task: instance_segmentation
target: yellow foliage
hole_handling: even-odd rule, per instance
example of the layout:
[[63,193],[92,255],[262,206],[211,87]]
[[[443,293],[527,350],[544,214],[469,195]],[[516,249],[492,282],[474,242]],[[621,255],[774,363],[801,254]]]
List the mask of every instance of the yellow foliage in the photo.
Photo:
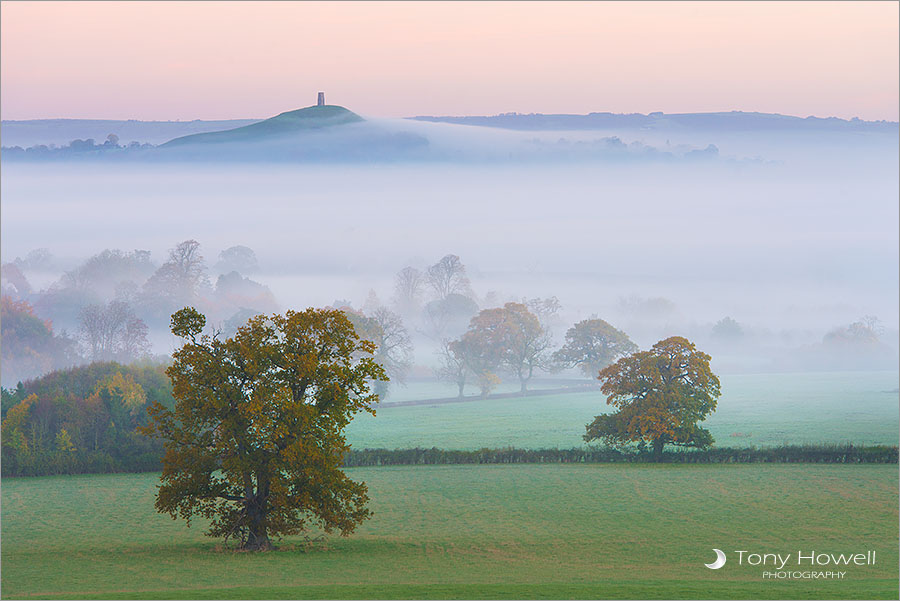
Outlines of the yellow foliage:
[[99,383],[95,389],[95,395],[105,391],[109,393],[110,397],[119,400],[122,404],[133,416],[138,414],[146,403],[146,394],[141,386],[134,379],[132,375],[124,375],[120,372],[116,372],[113,376],[106,378]]

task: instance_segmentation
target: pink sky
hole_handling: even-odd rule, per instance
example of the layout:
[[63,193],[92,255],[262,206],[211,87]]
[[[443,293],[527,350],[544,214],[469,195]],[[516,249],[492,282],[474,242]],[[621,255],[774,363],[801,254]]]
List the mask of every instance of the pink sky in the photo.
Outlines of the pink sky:
[[328,101],[370,116],[497,114],[501,112],[693,112],[739,110],[790,114],[898,120],[898,38],[898,2],[431,3],[3,2],[0,23],[0,107],[3,119],[68,118],[202,119],[264,117],[313,103],[317,91],[325,90]]

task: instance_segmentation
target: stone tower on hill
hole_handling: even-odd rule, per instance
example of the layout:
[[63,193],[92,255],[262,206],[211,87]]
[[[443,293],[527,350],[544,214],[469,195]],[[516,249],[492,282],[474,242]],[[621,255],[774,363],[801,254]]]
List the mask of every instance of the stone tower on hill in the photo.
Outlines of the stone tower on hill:
[[324,92],[318,92],[317,102],[317,106],[325,106],[325,96]]

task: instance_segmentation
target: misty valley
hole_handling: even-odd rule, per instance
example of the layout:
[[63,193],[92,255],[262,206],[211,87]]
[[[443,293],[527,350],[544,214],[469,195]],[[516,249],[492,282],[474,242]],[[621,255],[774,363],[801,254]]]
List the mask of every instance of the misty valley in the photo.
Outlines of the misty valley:
[[[2,193],[2,386],[4,539],[23,544],[26,524],[46,524],[35,539],[46,549],[79,547],[81,541],[46,535],[72,506],[100,544],[121,545],[123,527],[91,522],[98,506],[129,524],[154,524],[127,543],[165,549],[133,560],[144,567],[163,560],[208,569],[229,563],[228,590],[200,589],[205,596],[279,596],[228,555],[152,512],[202,511],[178,493],[182,468],[229,501],[296,495],[263,520],[258,512],[203,513],[202,528],[243,550],[269,550],[282,534],[288,543],[267,559],[304,597],[317,577],[335,580],[316,596],[391,596],[399,589],[374,577],[387,556],[418,582],[436,544],[451,562],[487,555],[513,558],[497,596],[597,596],[578,575],[598,568],[596,536],[657,540],[659,530],[695,539],[683,518],[703,510],[704,529],[733,521],[734,512],[768,526],[756,541],[781,540],[788,517],[797,543],[820,549],[806,527],[832,528],[863,495],[883,507],[896,499],[898,370],[897,124],[732,113],[697,115],[500,115],[488,118],[373,119],[328,105],[284,112],[270,119],[208,122],[4,122]],[[266,457],[302,458],[300,464],[257,472],[255,486],[234,487],[227,478],[235,450],[215,447],[249,435],[265,437]],[[647,552],[682,571],[701,565],[700,550],[686,554],[644,541],[612,563],[604,578],[640,564]],[[16,563],[14,590],[74,590],[68,570],[30,581],[20,555],[3,555]],[[885,513],[871,509],[839,534],[862,545],[869,531],[887,532]],[[861,590],[883,597],[897,554],[889,549]],[[463,568],[454,589],[478,598],[486,591],[480,560]],[[344,571],[344,554],[360,554],[379,567],[358,583]],[[179,579],[160,584],[155,571],[134,585],[151,597],[158,586],[190,598]],[[292,509],[306,494],[327,508],[314,525]],[[749,596],[745,577],[714,589],[724,596]],[[658,420],[656,403],[672,403],[680,424]],[[136,564],[106,556],[112,577]],[[458,571],[445,565],[427,577],[439,583]],[[666,588],[674,576],[667,566],[651,573]],[[443,590],[404,585],[417,596],[441,596]],[[555,584],[561,556],[572,584]],[[311,466],[334,490],[306,481]],[[826,506],[813,524],[800,507]],[[770,501],[744,501],[747,485]],[[627,582],[621,595],[652,596]],[[306,373],[299,386],[284,374]],[[771,525],[770,502],[781,508]]]

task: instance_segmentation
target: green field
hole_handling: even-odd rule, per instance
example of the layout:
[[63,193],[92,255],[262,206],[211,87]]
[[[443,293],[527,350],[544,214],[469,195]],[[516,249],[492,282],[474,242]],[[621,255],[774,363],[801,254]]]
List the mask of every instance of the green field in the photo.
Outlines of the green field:
[[[816,443],[890,444],[896,446],[900,429],[898,413],[898,372],[830,372],[807,373],[728,375],[721,377],[723,393],[716,412],[705,423],[716,439],[716,445],[736,447]],[[517,398],[477,400],[459,403],[382,407],[375,418],[365,415],[358,416],[347,429],[348,441],[356,448],[413,448],[476,449],[485,447],[570,448],[584,445],[582,438],[587,423],[598,414],[609,410],[600,392]],[[453,395],[455,388],[415,383],[405,388],[399,387],[387,401],[405,400]]]
[[[283,541],[281,550],[262,555],[224,551],[194,527],[153,512],[153,497],[158,475],[107,475],[6,479],[2,483],[2,597],[316,598],[898,598],[898,473],[895,465],[693,465],[506,465],[496,466],[389,467],[349,469],[352,477],[368,481],[375,516],[350,538],[333,537],[307,548],[299,538]],[[736,564],[734,550],[769,552],[877,552],[875,566],[850,566],[844,580],[762,580],[762,568]],[[713,560],[714,546],[729,554],[729,562],[717,572],[702,565]]]

